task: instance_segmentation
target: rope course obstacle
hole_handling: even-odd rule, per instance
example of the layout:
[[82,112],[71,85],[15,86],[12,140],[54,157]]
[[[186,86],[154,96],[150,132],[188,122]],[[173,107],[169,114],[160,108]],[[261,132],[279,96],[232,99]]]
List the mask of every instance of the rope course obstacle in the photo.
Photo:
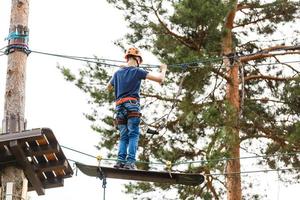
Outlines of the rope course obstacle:
[[[25,174],[29,182],[29,190],[34,190],[40,195],[44,195],[44,189],[62,186],[64,178],[72,177],[73,172],[54,135],[50,129],[41,128],[43,129],[36,129],[13,134],[6,134],[0,135],[0,169],[9,165],[17,165],[24,169]],[[79,162],[75,162],[76,166],[86,175],[100,178],[103,182],[104,196],[105,200],[106,178],[112,178],[141,181],[156,182],[172,184],[179,184],[195,186],[203,183],[205,175],[227,175],[225,174],[210,174],[171,172],[172,166],[186,163],[202,163],[206,161],[186,161],[173,164],[169,162],[164,163],[167,167],[167,171],[156,171],[134,170],[117,169],[101,166],[99,161],[99,166],[86,165]],[[102,65],[105,67],[121,67],[119,63],[123,63],[123,61],[75,56],[64,55],[32,50],[28,49],[28,35],[26,31],[23,33],[11,33],[7,39],[10,45],[0,49],[1,55],[7,55],[15,51],[22,51],[28,55],[32,53],[47,55]],[[268,53],[268,51],[260,51],[246,55],[237,53],[230,54],[221,57],[192,61],[192,62],[168,65],[171,67],[179,67],[186,71],[187,67],[196,68],[206,63],[211,63],[222,62],[225,56],[230,62],[234,62],[239,58],[261,54]],[[300,45],[290,47],[281,49],[279,48],[276,50],[300,50]],[[146,64],[141,66],[141,68],[156,68],[160,66],[156,65]],[[240,172],[236,173],[251,173],[273,171],[275,170],[256,170],[258,171]],[[243,159],[241,158],[225,158],[222,160]],[[300,61],[290,61],[284,63],[299,63]],[[289,169],[277,169],[274,171],[285,170],[291,170]],[[268,63],[271,64],[281,64],[279,63]],[[180,87],[184,78],[183,76]],[[177,96],[180,92],[181,88],[177,94]]]
[[156,171],[135,170],[117,169],[108,167],[87,165],[77,162],[75,163],[76,167],[86,175],[89,176],[96,177],[103,181],[102,186],[104,190],[104,194],[103,199],[105,199],[106,178],[112,178],[130,180],[141,181],[154,182],[172,184],[180,184],[184,185],[195,186],[199,185],[204,182],[204,176],[200,174],[184,173],[179,173],[168,171],[162,171],[164,172]]

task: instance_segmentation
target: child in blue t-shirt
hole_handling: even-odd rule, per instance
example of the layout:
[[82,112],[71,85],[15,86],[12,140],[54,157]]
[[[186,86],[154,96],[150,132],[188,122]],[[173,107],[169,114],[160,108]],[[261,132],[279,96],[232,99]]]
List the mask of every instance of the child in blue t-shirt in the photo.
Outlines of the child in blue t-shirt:
[[131,47],[126,51],[125,58],[127,62],[127,66],[123,67],[116,72],[108,84],[107,89],[110,90],[114,89],[115,94],[116,110],[116,116],[117,126],[120,133],[119,147],[118,154],[118,160],[114,167],[116,168],[135,169],[136,153],[138,145],[140,130],[139,131],[140,117],[140,101],[139,103],[140,94],[141,80],[148,79],[159,83],[163,83],[166,73],[167,67],[164,63],[160,67],[161,72],[159,73],[148,72],[142,69],[138,68],[142,61],[142,57],[139,50],[137,48]]

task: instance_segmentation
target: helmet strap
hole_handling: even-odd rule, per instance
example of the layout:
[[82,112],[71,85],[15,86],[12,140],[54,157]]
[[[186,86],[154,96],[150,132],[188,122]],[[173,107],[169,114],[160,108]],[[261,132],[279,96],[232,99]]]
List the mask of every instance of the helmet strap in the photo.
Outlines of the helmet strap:
[[137,67],[139,67],[139,61],[136,56],[133,56],[133,58],[136,62],[137,63]]
[[136,61],[137,67],[139,67],[139,61],[136,56],[130,55],[127,57],[127,62],[128,62],[130,58],[131,60],[131,58]]

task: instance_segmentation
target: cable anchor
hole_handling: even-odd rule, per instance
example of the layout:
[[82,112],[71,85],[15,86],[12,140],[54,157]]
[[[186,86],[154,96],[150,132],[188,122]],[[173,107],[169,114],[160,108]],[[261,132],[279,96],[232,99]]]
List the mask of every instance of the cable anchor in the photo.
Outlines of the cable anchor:
[[20,51],[25,53],[28,56],[31,52],[29,49],[28,45],[29,37],[29,30],[27,26],[17,25],[17,27],[16,25],[5,39],[6,40],[8,40],[8,44],[6,48],[5,53],[7,55],[16,51]]

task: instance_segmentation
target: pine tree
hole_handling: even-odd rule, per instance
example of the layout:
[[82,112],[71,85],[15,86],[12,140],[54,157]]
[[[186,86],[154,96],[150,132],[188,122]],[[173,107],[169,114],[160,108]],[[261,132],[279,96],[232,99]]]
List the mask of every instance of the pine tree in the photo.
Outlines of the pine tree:
[[[183,63],[169,67],[168,80],[162,91],[145,84],[142,101],[146,122],[155,122],[148,126],[160,130],[160,135],[153,136],[142,133],[139,146],[139,160],[147,161],[156,160],[175,163],[205,159],[205,162],[176,165],[172,168],[190,172],[206,174],[206,184],[195,187],[187,187],[162,184],[139,183],[126,185],[127,193],[150,195],[154,190],[167,191],[173,189],[177,192],[177,199],[194,199],[198,197],[205,199],[224,199],[227,194],[227,200],[260,198],[259,193],[247,197],[246,190],[242,192],[240,170],[240,159],[230,159],[240,157],[240,149],[244,155],[250,153],[264,155],[266,159],[257,159],[256,164],[268,169],[291,168],[290,173],[281,173],[282,178],[289,182],[299,182],[299,155],[294,153],[300,150],[300,124],[299,120],[300,110],[300,71],[295,63],[288,63],[287,60],[299,61],[299,34],[296,23],[299,25],[300,5],[298,1],[275,0],[271,1],[247,0],[242,1],[200,0],[145,0],[141,1],[129,0],[106,0],[124,12],[125,18],[132,32],[115,43],[122,47],[126,44],[131,44],[150,51],[160,58],[162,62],[170,64]],[[100,65],[88,65],[76,77],[66,68],[61,68],[67,80],[72,81],[81,89],[90,95],[93,112],[85,116],[94,123],[93,129],[101,134],[102,139],[99,143],[99,148],[105,147],[113,152],[111,156],[115,156],[118,138],[118,134],[113,127],[113,94],[108,94],[104,88],[110,77],[112,71]],[[153,167],[147,164],[140,164],[139,168],[148,169]],[[106,108],[111,112],[104,116],[102,108]],[[213,176],[214,173],[225,173],[227,176]],[[252,182],[246,183],[251,187]]]

